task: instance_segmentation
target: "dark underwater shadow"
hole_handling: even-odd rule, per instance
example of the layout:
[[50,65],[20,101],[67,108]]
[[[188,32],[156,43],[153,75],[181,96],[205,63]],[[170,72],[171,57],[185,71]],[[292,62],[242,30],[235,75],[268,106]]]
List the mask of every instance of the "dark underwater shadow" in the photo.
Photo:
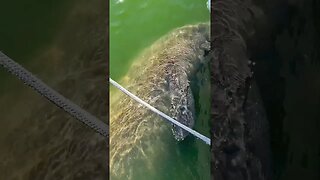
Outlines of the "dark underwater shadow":
[[[254,73],[252,80],[256,81],[259,89],[269,125],[270,139],[272,155],[269,157],[272,161],[272,176],[268,178],[277,180],[292,179],[319,179],[320,155],[320,137],[319,133],[320,125],[320,115],[318,110],[320,107],[320,63],[319,46],[320,39],[319,32],[320,28],[319,17],[320,2],[311,0],[303,1],[272,1],[252,0],[247,3],[258,6],[262,10],[264,14],[262,18],[251,19],[245,27],[253,29],[255,31],[240,31],[241,35],[246,38],[247,54],[248,60],[255,62],[255,65],[250,68]],[[241,179],[240,177],[230,176],[218,177],[224,179]],[[228,8],[234,7],[232,3],[224,4]],[[216,170],[213,163],[213,168],[218,175],[221,169]],[[231,27],[238,27],[233,20]],[[254,35],[250,37],[247,32],[254,32]],[[240,5],[234,10],[241,11]],[[233,171],[230,167],[226,172]],[[217,42],[222,44],[229,41]],[[242,179],[249,179],[245,175]],[[261,177],[257,177],[254,179],[261,179]]]

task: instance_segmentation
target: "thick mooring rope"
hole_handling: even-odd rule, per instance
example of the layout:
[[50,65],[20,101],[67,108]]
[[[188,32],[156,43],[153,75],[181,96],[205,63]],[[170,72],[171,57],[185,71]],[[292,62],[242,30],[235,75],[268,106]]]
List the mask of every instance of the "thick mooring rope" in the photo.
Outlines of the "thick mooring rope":
[[109,128],[107,124],[106,124],[78,106],[51,88],[36,77],[27,70],[4,54],[0,51],[0,66],[1,66],[13,75],[14,75],[24,83],[53,103],[57,106],[65,111],[74,117],[78,120],[94,130],[100,134],[106,137],[108,136],[108,130]]
[[144,101],[127,90],[119,84],[110,78],[109,79],[110,83],[120,90],[121,91],[139,103],[143,105],[155,113],[159,115],[170,122],[174,124],[187,131],[198,138],[205,142],[206,144],[210,145],[211,143],[211,142],[210,138],[207,137],[188,127],[174,119],[157,109],[152,106]]

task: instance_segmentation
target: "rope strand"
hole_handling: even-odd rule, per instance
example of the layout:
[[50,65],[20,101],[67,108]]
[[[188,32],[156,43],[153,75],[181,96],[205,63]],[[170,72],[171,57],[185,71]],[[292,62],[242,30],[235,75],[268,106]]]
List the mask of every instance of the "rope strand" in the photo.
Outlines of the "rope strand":
[[30,72],[14,61],[0,51],[0,66],[1,66],[13,75],[14,75],[19,79],[25,84],[30,87],[48,100],[55,104],[55,105],[71,115],[84,124],[97,132],[103,136],[108,137],[108,129],[109,129],[108,125],[103,122],[92,115],[57,92],[44,83],[39,79],[32,74]]

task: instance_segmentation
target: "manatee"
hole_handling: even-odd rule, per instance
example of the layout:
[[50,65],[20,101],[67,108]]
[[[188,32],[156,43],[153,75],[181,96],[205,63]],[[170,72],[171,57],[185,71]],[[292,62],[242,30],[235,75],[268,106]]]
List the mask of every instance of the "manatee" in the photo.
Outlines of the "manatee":
[[[187,25],[173,30],[158,40],[140,54],[133,62],[127,73],[120,82],[124,87],[151,105],[165,113],[185,125],[191,128],[194,126],[195,118],[195,108],[192,90],[190,86],[190,82],[200,65],[206,63],[205,57],[210,48],[210,28],[209,23],[200,23],[193,25]],[[111,177],[114,179],[130,179],[138,170],[133,171],[131,167],[138,166],[143,166],[143,168],[150,168],[149,172],[154,170],[152,168],[156,163],[153,159],[161,156],[160,152],[169,153],[164,142],[160,139],[172,131],[171,137],[179,141],[183,140],[188,134],[185,130],[170,124],[152,112],[136,102],[116,89],[111,89],[110,116],[110,165]],[[158,150],[154,151],[155,146]]]
[[269,127],[266,115],[260,95],[252,73],[249,56],[248,41],[255,33],[255,21],[263,16],[263,11],[256,6],[249,0],[215,0],[212,5],[213,9],[212,28],[212,50],[210,53],[212,57],[210,61],[212,98],[211,102],[212,106],[211,116],[212,118],[212,146],[211,150],[212,156],[212,177],[216,180],[243,180],[252,179],[256,180],[271,179],[272,175],[271,166],[271,155],[269,133]]

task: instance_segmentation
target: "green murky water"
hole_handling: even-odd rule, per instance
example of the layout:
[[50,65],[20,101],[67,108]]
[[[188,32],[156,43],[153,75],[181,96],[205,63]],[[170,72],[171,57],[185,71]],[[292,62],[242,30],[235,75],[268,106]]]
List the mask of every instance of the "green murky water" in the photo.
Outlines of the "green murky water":
[[[116,80],[120,80],[125,76],[134,60],[141,52],[148,48],[158,39],[177,27],[202,22],[208,22],[210,18],[210,14],[206,7],[206,1],[202,0],[171,1],[167,0],[128,1],[112,0],[110,2],[110,76]],[[164,147],[166,153],[152,159],[143,161],[136,162],[134,167],[124,167],[126,176],[117,176],[112,174],[112,169],[120,167],[110,167],[111,175],[111,179],[137,179],[141,180],[148,179],[203,179],[205,180],[210,179],[210,147],[201,141],[189,136],[182,142],[175,141],[170,131],[161,137],[155,143],[158,145],[164,143],[160,151],[159,146],[151,147],[148,151],[152,152],[163,151]],[[209,137],[210,88],[208,84],[209,79],[206,78],[209,74],[207,67],[202,67],[201,72],[197,74],[196,80],[192,85],[195,100],[196,110],[196,120],[194,129]],[[110,101],[113,102],[118,93],[116,89],[111,88],[111,92]],[[135,134],[134,130],[126,132],[128,136]],[[116,113],[121,111],[121,109],[114,109],[110,108]],[[126,153],[126,148],[120,150]],[[110,145],[110,149],[114,148]]]
[[206,22],[210,20],[210,14],[206,6],[206,0],[186,0],[182,1],[178,0],[146,0],[142,1],[132,0],[110,0],[110,76],[115,80],[120,79],[128,70],[134,58],[144,49],[151,45],[153,42],[173,29],[184,25],[202,22]]

